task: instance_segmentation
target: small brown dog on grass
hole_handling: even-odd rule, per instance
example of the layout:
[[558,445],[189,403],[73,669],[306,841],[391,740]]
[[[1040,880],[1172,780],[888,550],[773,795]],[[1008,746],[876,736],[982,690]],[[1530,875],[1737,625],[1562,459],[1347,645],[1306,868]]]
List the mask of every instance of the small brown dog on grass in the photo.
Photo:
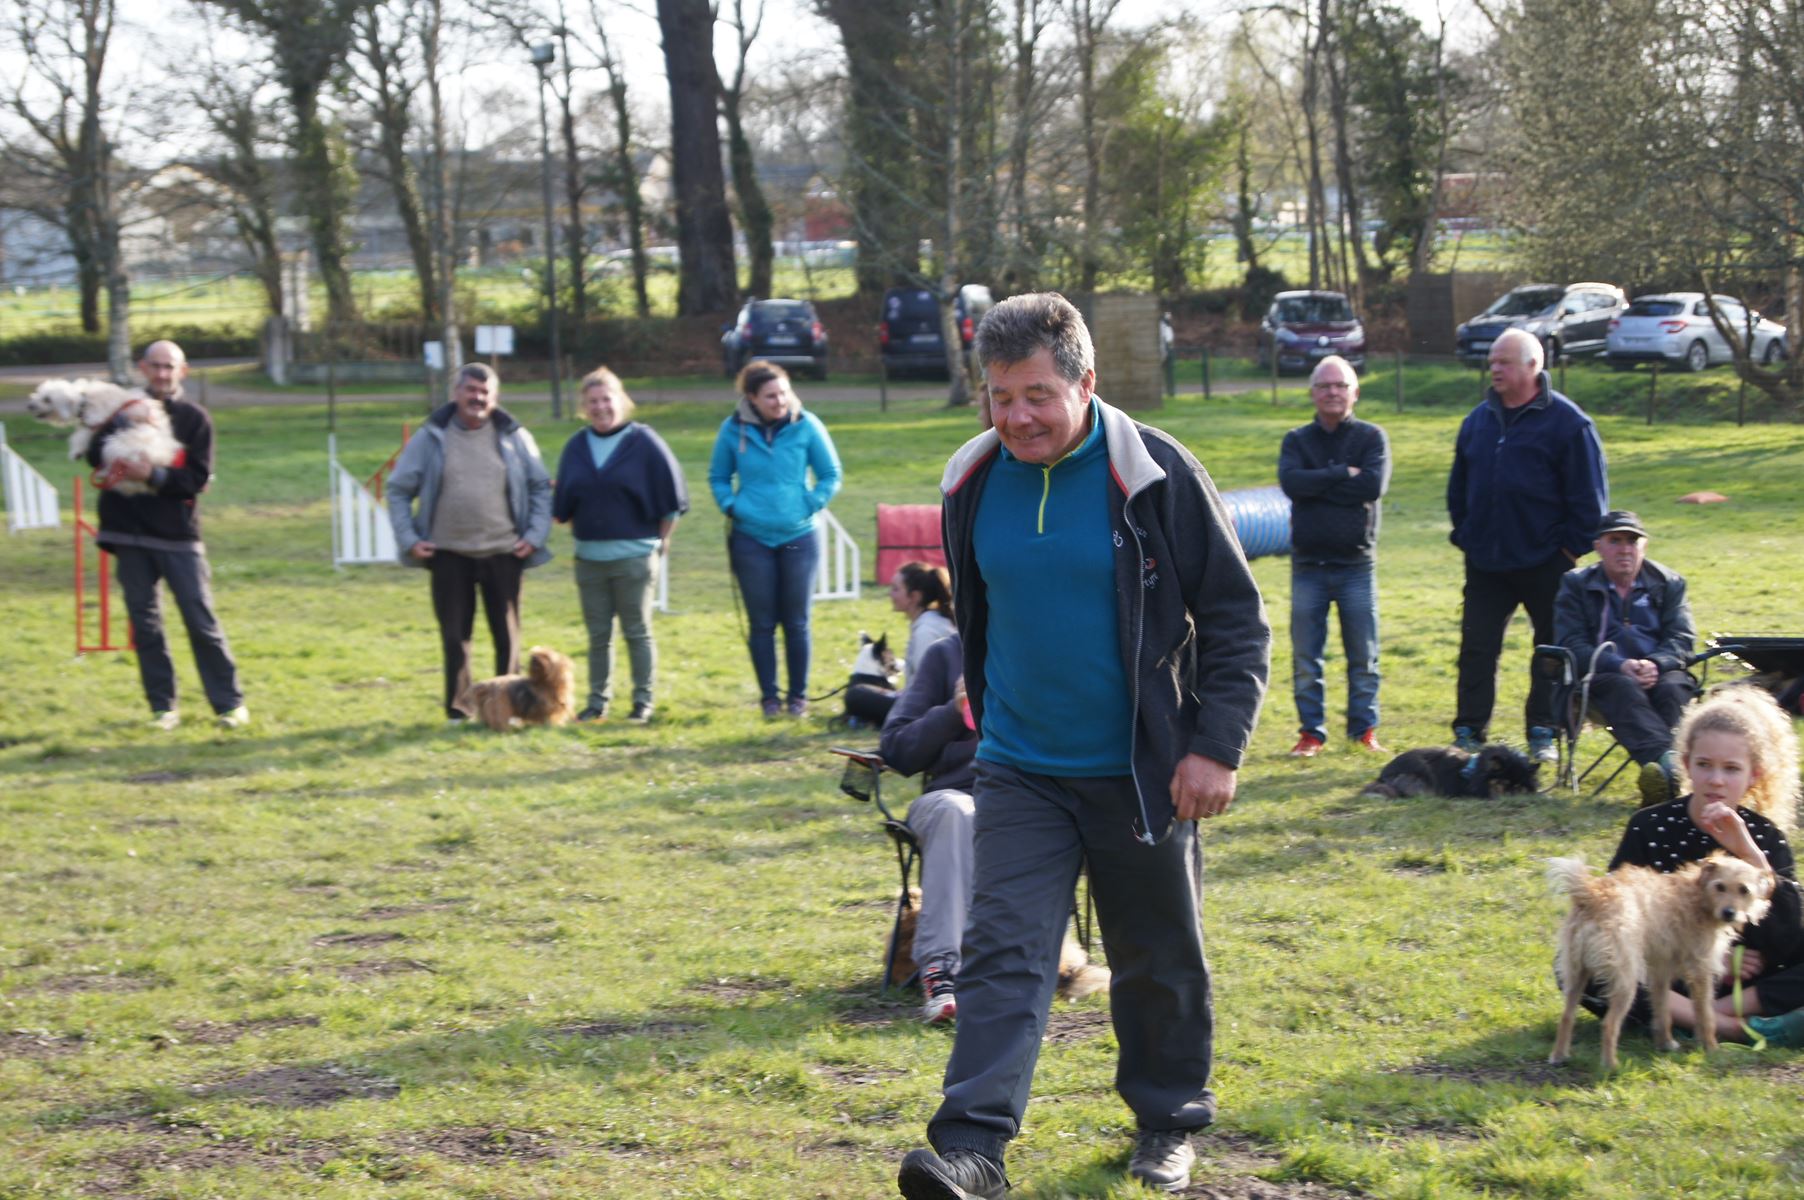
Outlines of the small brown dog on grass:
[[1606,985],[1609,1000],[1602,1027],[1601,1060],[1604,1070],[1615,1069],[1621,1028],[1640,984],[1648,987],[1656,1049],[1668,1051],[1679,1049],[1672,1035],[1669,999],[1673,982],[1683,979],[1693,1000],[1698,1041],[1706,1052],[1717,1049],[1713,1000],[1726,949],[1743,927],[1766,916],[1775,877],[1729,855],[1718,853],[1668,874],[1626,865],[1603,876],[1594,876],[1581,858],[1549,859],[1547,874],[1551,886],[1571,897],[1572,909],[1560,931],[1556,970],[1564,988],[1565,1004],[1549,1063],[1564,1063],[1569,1054],[1576,1012],[1588,984],[1594,978]]
[[526,674],[502,676],[472,683],[459,699],[458,706],[491,729],[505,731],[529,725],[563,725],[570,721],[574,713],[573,663],[569,656],[550,648],[535,646],[528,651],[529,662]]
[[[1087,953],[1068,931],[1061,947],[1057,995],[1068,1001],[1080,1000],[1108,986],[1112,974],[1107,967],[1092,962]],[[921,900],[921,889],[912,885],[909,889],[910,904],[904,911],[894,935],[898,945],[886,939],[886,955],[893,949],[895,956],[892,978],[898,981],[908,980],[917,973],[917,965],[913,957],[913,947]]]

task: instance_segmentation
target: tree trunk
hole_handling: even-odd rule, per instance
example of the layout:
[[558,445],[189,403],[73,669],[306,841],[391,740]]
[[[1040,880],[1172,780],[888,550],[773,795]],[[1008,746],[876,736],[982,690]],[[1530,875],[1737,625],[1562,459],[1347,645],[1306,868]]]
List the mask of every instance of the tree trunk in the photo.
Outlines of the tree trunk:
[[1096,30],[1091,24],[1091,0],[1079,0],[1074,6],[1080,89],[1079,103],[1084,170],[1082,209],[1079,288],[1084,293],[1094,292],[1098,272],[1097,249],[1097,225],[1100,218],[1100,133],[1097,127],[1096,102]]
[[397,75],[399,50],[389,45],[391,35],[383,28],[375,11],[361,13],[364,57],[372,73],[373,95],[372,114],[375,121],[379,151],[416,275],[416,288],[424,321],[430,325],[440,320],[440,300],[432,235],[427,221],[409,145],[413,127],[411,87]]
[[942,336],[949,377],[948,405],[955,407],[969,403],[966,356],[956,306],[961,281],[958,257],[961,233],[962,154],[961,139],[963,129],[966,77],[964,58],[965,6],[963,0],[951,0],[945,51],[946,159],[943,240],[939,297]]
[[456,214],[449,197],[449,151],[440,68],[444,19],[443,0],[429,0],[422,38],[423,61],[428,98],[429,143],[427,159],[428,169],[429,212],[438,291],[437,311],[441,324],[441,337],[447,373],[462,367],[461,338],[454,291],[457,263],[455,231]]
[[559,36],[563,87],[556,91],[560,113],[561,147],[563,151],[566,218],[565,246],[572,299],[570,312],[579,325],[588,316],[588,235],[582,211],[583,198],[587,189],[574,118],[574,66],[570,52],[570,35],[560,7]]
[[648,265],[644,241],[644,217],[638,170],[633,158],[632,122],[626,81],[609,39],[600,4],[591,0],[591,14],[599,45],[601,66],[609,76],[608,94],[614,117],[616,144],[614,151],[614,185],[624,210],[635,301],[635,311],[641,319],[650,317],[650,308],[647,289]]
[[1033,104],[1036,84],[1035,57],[1038,37],[1043,27],[1038,20],[1038,0],[1015,0],[1013,40],[1015,51],[1015,66],[1013,75],[1014,123],[1010,145],[1007,208],[1011,215],[1013,231],[1008,251],[1008,268],[1004,276],[1011,291],[1022,292],[1036,290],[1039,259],[1037,240],[1030,217],[1027,183]]
[[737,297],[731,221],[726,199],[718,129],[718,80],[712,56],[713,15],[706,0],[658,0],[657,8],[669,83],[672,128],[671,157],[680,260],[678,315],[712,314],[732,307]]
[[742,230],[747,246],[750,270],[746,292],[747,296],[767,298],[771,295],[774,260],[772,237],[774,225],[773,213],[756,177],[751,145],[744,132],[740,113],[740,97],[737,88],[724,92],[723,111],[727,121],[729,152],[734,192],[738,198]]
[[1253,189],[1249,141],[1250,119],[1243,114],[1236,132],[1235,173],[1236,182],[1235,205],[1231,220],[1236,246],[1237,261],[1243,263],[1248,276],[1259,269],[1258,248],[1253,238],[1253,226],[1257,211],[1257,198]]
[[849,160],[847,172],[858,245],[855,273],[859,293],[870,296],[918,278],[920,228],[910,205],[910,183],[919,167],[909,137],[911,99],[900,82],[914,50],[907,6],[856,0],[816,0],[820,8],[839,30],[847,59],[848,88],[846,126]]
[[354,322],[359,316],[347,264],[345,226],[356,185],[355,175],[341,131],[327,124],[319,113],[316,93],[292,96],[297,122],[295,146],[300,205],[305,212],[318,268],[327,293],[329,323],[342,324]]

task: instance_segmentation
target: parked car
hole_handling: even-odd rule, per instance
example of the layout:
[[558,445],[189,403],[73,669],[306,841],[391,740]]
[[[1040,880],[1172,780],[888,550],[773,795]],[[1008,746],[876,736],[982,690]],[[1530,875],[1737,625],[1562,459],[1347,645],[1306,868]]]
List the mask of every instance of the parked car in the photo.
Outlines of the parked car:
[[1326,291],[1290,291],[1278,293],[1260,325],[1255,346],[1260,367],[1270,368],[1275,348],[1278,372],[1309,372],[1319,360],[1334,353],[1343,356],[1357,372],[1362,371],[1366,360],[1366,340],[1364,328],[1344,294]]
[[1708,298],[1701,292],[1677,292],[1636,298],[1610,327],[1605,356],[1613,368],[1627,370],[1641,362],[1665,362],[1697,373],[1714,364],[1732,362],[1733,351],[1708,314],[1712,302],[1725,323],[1747,340],[1753,360],[1771,366],[1788,355],[1787,329],[1748,308],[1737,298],[1719,295]]
[[[884,368],[889,374],[918,373],[945,376],[947,364],[937,293],[929,289],[895,287],[885,292],[878,329],[880,351]],[[969,351],[977,324],[993,305],[990,289],[982,285],[963,285],[954,301],[955,314],[964,350]]]
[[1458,357],[1467,365],[1485,365],[1492,343],[1508,328],[1522,329],[1541,341],[1547,365],[1557,364],[1563,356],[1602,353],[1611,321],[1621,315],[1626,302],[1622,289],[1598,282],[1563,285],[1535,284],[1515,288],[1493,302],[1482,313],[1459,326],[1456,332]]
[[724,374],[732,378],[749,361],[762,358],[787,368],[807,371],[817,380],[826,380],[828,372],[829,339],[811,303],[805,300],[785,299],[749,300],[742,308],[733,324],[724,331],[721,341]]

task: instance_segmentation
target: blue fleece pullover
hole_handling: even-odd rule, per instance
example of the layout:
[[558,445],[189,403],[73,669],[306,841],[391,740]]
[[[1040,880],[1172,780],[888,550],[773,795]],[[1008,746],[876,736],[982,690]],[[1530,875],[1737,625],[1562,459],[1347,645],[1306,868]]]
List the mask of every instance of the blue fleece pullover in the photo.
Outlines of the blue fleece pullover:
[[[837,451],[824,425],[812,414],[797,408],[773,430],[762,426],[745,402],[720,427],[709,468],[709,484],[719,508],[732,519],[734,529],[774,548],[814,533],[816,512],[826,507],[840,487],[842,475]],[[815,478],[811,487],[806,479],[810,470]]]

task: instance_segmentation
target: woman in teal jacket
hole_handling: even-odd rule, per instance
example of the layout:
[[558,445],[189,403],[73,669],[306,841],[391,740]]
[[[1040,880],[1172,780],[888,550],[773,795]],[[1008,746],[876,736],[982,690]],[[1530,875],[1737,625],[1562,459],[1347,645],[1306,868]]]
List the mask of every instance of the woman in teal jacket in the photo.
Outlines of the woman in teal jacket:
[[748,648],[758,681],[764,716],[775,717],[786,707],[779,699],[775,644],[775,627],[783,626],[788,681],[787,710],[791,716],[805,715],[810,651],[809,616],[820,553],[814,515],[828,504],[841,485],[841,468],[834,444],[821,420],[803,410],[784,369],[760,359],[746,365],[738,376],[739,404],[720,429],[710,463],[709,482],[718,506],[730,520],[729,557],[744,603],[749,628]]

